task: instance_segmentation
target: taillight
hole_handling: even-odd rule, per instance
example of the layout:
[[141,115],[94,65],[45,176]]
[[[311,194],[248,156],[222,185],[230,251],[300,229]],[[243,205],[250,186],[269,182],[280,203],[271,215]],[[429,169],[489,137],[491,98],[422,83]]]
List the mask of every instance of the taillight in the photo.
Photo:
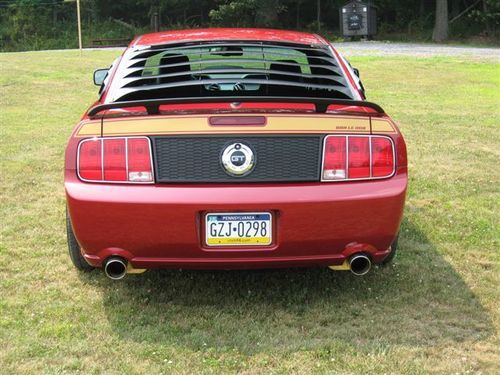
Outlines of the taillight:
[[128,177],[129,181],[138,182],[149,182],[153,180],[152,172],[151,153],[149,139],[145,138],[134,138],[128,140]]
[[379,137],[377,138],[372,138],[372,153],[373,177],[383,177],[392,174],[394,169],[394,155],[392,142],[388,139]]
[[383,136],[332,135],[326,137],[324,143],[323,165],[322,172],[322,181],[360,180],[385,178],[392,176],[395,170],[395,160],[394,145],[391,139]]
[[346,137],[328,137],[325,143],[324,148],[323,173],[323,178],[328,180],[332,180],[345,179],[347,176],[346,153]]
[[103,139],[103,168],[104,175],[103,179],[106,181],[127,181],[126,150],[126,139]]
[[98,182],[149,183],[153,183],[153,174],[151,154],[151,148],[149,139],[145,137],[115,137],[113,138],[97,138],[85,140],[80,143],[78,151],[78,175],[82,180]]
[[102,142],[99,140],[88,140],[80,144],[79,151],[79,157],[78,166],[79,174],[82,179],[89,180],[99,180],[103,179],[102,170]]
[[348,137],[348,179],[365,178],[370,178],[370,154],[369,137]]

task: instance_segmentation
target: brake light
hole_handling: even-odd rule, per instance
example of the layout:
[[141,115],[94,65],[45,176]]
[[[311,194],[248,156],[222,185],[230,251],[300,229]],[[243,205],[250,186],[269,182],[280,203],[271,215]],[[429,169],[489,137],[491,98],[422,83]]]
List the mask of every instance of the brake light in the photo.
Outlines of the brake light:
[[370,178],[370,154],[369,137],[350,137],[348,140],[348,179],[361,178]]
[[383,177],[392,174],[394,167],[394,160],[392,142],[386,138],[382,138],[378,137],[371,140],[372,144],[372,153],[373,177]]
[[79,153],[79,160],[78,167],[80,176],[82,179],[93,180],[100,180],[103,178],[102,171],[102,144],[100,140],[88,140],[80,144]]
[[395,163],[394,146],[391,139],[383,136],[332,135],[326,137],[324,143],[323,165],[322,172],[322,181],[360,180],[385,178],[392,176],[395,170]]
[[103,148],[104,152],[103,163],[104,180],[111,181],[125,181],[127,172],[126,171],[126,155],[125,157],[126,139],[103,139]]
[[116,137],[114,138],[97,138],[85,140],[80,143],[78,153],[78,174],[81,179],[87,181],[101,182],[134,183],[153,183],[153,174],[151,154],[151,148],[149,139],[145,137]]

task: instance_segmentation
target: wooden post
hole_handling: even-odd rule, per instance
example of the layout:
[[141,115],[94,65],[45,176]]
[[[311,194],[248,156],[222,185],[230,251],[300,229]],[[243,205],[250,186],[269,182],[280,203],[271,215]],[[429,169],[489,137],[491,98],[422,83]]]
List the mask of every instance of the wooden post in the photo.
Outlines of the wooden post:
[[80,4],[80,0],[78,0],[76,1],[77,5],[77,17],[78,31],[78,35],[79,49],[81,53],[82,51],[82,41],[81,22]]
[[158,11],[155,11],[153,15],[154,32],[158,32],[160,31],[159,20],[159,15]]

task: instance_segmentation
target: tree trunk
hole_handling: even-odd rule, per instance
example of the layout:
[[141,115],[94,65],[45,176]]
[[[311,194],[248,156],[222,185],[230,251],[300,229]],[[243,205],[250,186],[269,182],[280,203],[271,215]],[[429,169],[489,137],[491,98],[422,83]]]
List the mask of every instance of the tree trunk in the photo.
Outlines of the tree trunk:
[[448,39],[448,4],[447,0],[436,0],[436,10],[434,32],[433,30],[432,40],[436,42],[442,42]]
[[486,0],[484,0],[482,1],[483,5],[483,11],[486,16],[485,22],[486,26],[486,32],[487,36],[491,37],[494,35],[494,31],[492,26],[492,22],[491,21],[487,16],[489,13],[489,8]]
[[460,7],[460,0],[452,0],[451,3],[451,5],[450,18],[454,18],[458,16],[461,10]]
[[321,30],[321,0],[317,0],[317,24],[318,32],[322,31]]
[[99,11],[98,5],[96,1],[97,0],[94,0],[90,2],[91,12],[91,17],[92,23],[96,24],[98,23],[100,18],[99,15],[100,12]]
[[300,23],[300,8],[302,0],[297,0],[296,5],[296,29],[299,29]]
[[149,10],[149,14],[148,12],[150,19],[150,31],[151,29],[154,33],[155,27],[155,16],[156,8],[154,4],[151,4]]
[[419,12],[419,16],[420,20],[423,20],[425,16],[426,7],[425,6],[425,0],[420,0]]
[[52,23],[53,28],[56,28],[58,19],[58,6],[57,2],[53,1],[52,8]]

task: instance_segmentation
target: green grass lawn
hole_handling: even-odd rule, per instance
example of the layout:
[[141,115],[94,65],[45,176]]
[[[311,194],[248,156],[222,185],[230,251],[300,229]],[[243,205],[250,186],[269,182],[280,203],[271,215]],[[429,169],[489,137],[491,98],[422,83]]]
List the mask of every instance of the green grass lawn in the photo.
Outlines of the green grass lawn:
[[63,178],[63,160],[66,141],[84,109],[95,99],[97,90],[92,84],[92,70],[107,66],[118,52],[103,51],[95,52],[51,52],[0,54],[0,373],[82,373],[86,374],[159,373],[244,373],[251,374],[364,373],[495,373],[500,365],[499,203],[500,65],[495,62],[437,58],[420,59],[364,57],[351,59],[362,75],[369,99],[379,103],[399,122],[408,144],[410,187],[400,241],[400,253],[391,267],[375,270],[364,278],[322,269],[299,269],[225,272],[153,271],[117,282],[106,279],[101,272],[79,275],[72,266],[66,249]]

